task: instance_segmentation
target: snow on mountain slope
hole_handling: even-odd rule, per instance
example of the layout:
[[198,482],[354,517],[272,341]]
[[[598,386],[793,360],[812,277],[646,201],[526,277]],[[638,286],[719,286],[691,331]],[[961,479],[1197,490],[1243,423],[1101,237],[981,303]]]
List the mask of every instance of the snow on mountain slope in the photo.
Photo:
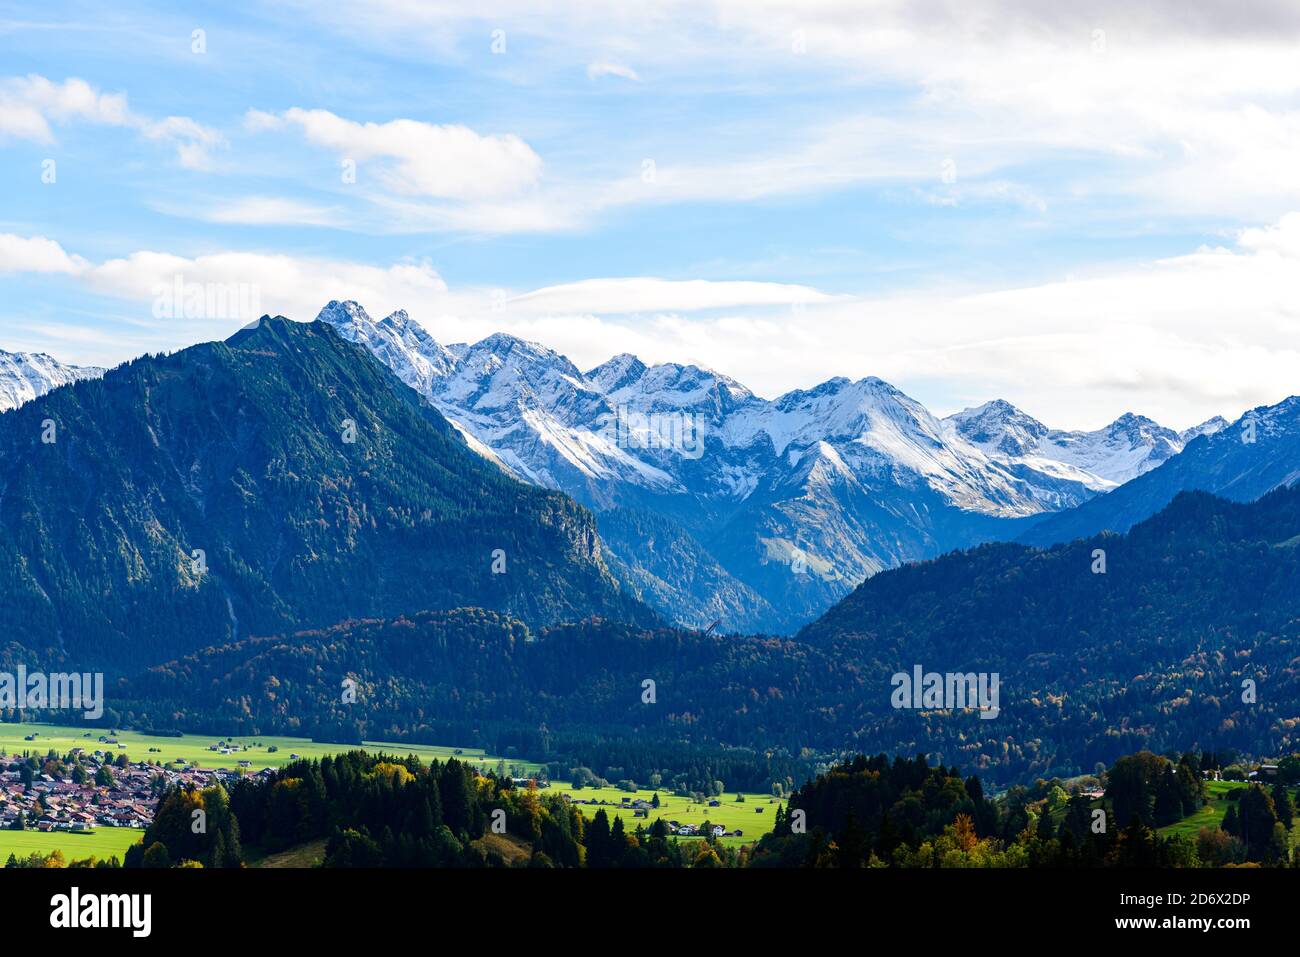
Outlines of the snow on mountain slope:
[[366,346],[405,382],[431,401],[472,443],[492,450],[497,461],[524,481],[568,491],[589,505],[606,505],[601,487],[619,481],[657,490],[679,490],[669,474],[618,445],[614,409],[568,359],[540,345],[498,332],[473,345],[442,346],[402,310],[376,323],[358,303],[332,301],[316,317],[332,325],[346,339]]
[[394,371],[405,383],[425,395],[433,383],[451,372],[457,360],[449,351],[439,344],[417,323],[411,320],[405,310],[400,310],[375,323],[356,302],[330,301],[316,318],[331,324],[345,339],[365,346]]
[[665,363],[648,367],[633,355],[622,354],[588,372],[587,380],[601,392],[613,406],[645,413],[673,411],[698,414],[710,425],[715,427],[738,411],[762,409],[767,404],[738,382],[724,375],[692,365]]
[[[712,491],[741,499],[756,487],[761,476],[737,467],[737,452],[764,447],[780,468],[793,469],[805,449],[821,445],[835,454],[845,469],[868,475],[891,473],[896,480],[923,482],[959,507],[994,515],[1025,515],[1042,511],[1033,489],[998,467],[962,437],[946,434],[941,423],[918,403],[882,380],[834,378],[810,390],[797,390],[770,401],[760,399],[735,380],[712,371],[670,363],[647,367],[634,356],[623,354],[588,372],[588,378],[616,408],[651,414],[677,412],[694,416],[710,451]],[[678,473],[689,467],[679,462]]]
[[[1007,465],[1027,468],[1069,482],[1076,482],[1091,493],[1108,491],[1154,468],[1180,452],[1191,436],[1216,430],[1214,419],[1181,435],[1139,415],[1127,413],[1104,428],[1091,432],[1053,430],[1001,399],[950,416],[944,421],[992,458]],[[1092,496],[1083,493],[1075,505]]]
[[1201,435],[1213,435],[1227,427],[1230,423],[1221,416],[1215,416],[1205,422],[1182,431],[1178,435],[1185,445]]
[[0,350],[0,412],[8,411],[44,394],[55,388],[75,381],[103,376],[105,370],[97,367],[81,367],[64,364],[44,353],[11,353]]
[[[705,573],[708,561],[691,559],[701,594],[680,593],[678,601],[694,601],[693,621],[724,607],[731,623],[751,627],[759,621],[779,630],[815,615],[872,573],[894,565],[1017,533],[1043,513],[1079,504],[1175,454],[1185,440],[1148,420],[1128,415],[1096,433],[1054,431],[1002,401],[940,420],[915,400],[878,378],[838,378],[766,401],[727,376],[690,364],[646,364],[631,354],[621,354],[584,373],[555,351],[500,332],[473,344],[442,345],[402,312],[376,323],[355,303],[330,302],[318,317],[369,349],[452,421],[471,443],[524,481],[558,488],[596,510],[630,509],[658,516],[682,529],[634,547],[632,530],[648,527],[645,522],[626,523],[614,549],[636,587],[665,601],[673,558],[650,552],[671,540],[679,560],[698,544],[723,570]],[[762,595],[763,607],[743,608],[750,595]]]
[[[1008,472],[964,436],[947,429],[919,403],[880,379],[832,379],[810,390],[797,390],[772,401],[761,400],[734,379],[695,366],[670,363],[648,366],[632,355],[619,355],[584,375],[567,358],[542,346],[499,333],[471,345],[442,346],[401,312],[375,323],[357,303],[330,302],[318,315],[350,340],[364,344],[401,377],[526,480],[566,489],[580,478],[580,497],[591,502],[591,481],[628,483],[658,493],[743,497],[760,482],[753,467],[791,469],[798,456],[784,462],[785,453],[827,442],[854,473],[908,483],[922,482],[958,508],[994,515],[1029,515],[1044,510],[1031,485]],[[702,442],[711,454],[654,441],[678,425],[680,438]]]
[[1046,546],[1092,535],[1106,529],[1122,533],[1165,508],[1181,491],[1200,490],[1237,501],[1251,501],[1282,485],[1290,486],[1300,481],[1300,397],[1293,396],[1275,405],[1251,409],[1233,424],[1205,423],[1212,428],[1195,434],[1180,454],[1104,496],[1100,496],[1075,509],[1050,516],[1018,537],[1027,544]]
[[855,474],[879,479],[886,476],[899,483],[922,482],[958,508],[993,515],[1009,516],[1033,514],[1043,510],[1027,483],[1015,478],[962,436],[950,432],[918,402],[876,377],[853,382],[840,376],[809,390],[796,390],[758,408],[748,408],[729,420],[723,434],[731,445],[748,445],[762,435],[770,439],[778,455],[826,441]]

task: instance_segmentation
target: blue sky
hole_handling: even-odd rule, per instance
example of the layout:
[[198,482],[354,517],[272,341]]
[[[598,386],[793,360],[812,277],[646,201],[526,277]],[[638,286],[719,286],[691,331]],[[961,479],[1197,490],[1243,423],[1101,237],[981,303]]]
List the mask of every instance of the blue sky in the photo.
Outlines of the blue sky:
[[228,314],[158,315],[159,289],[175,281],[255,290],[259,307],[306,320],[329,298],[356,298],[377,315],[402,306],[448,343],[505,329],[560,349],[585,368],[619,351],[714,366],[768,396],[837,375],[881,375],[941,413],[1002,396],[1056,427],[1095,427],[1130,409],[1179,427],[1295,393],[1298,298],[1290,278],[1300,246],[1300,127],[1296,63],[1300,19],[1282,3],[1187,17],[1179,4],[1092,3],[1050,18],[1031,3],[751,2],[554,5],[544,16],[507,0],[466,5],[382,0],[359,5],[249,4],[232,11],[187,4],[0,4],[0,174],[9,184],[0,213],[0,348],[44,350],[66,361],[101,364],[227,335],[250,317]]

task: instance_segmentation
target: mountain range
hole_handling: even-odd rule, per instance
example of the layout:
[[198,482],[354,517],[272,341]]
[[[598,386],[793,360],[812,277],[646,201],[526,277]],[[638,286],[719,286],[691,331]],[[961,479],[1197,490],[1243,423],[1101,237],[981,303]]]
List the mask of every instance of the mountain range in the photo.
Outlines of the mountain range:
[[64,364],[44,353],[13,353],[0,350],[0,413],[17,407],[48,392],[52,389],[69,383],[101,376],[105,370],[97,367],[81,367]]
[[1103,530],[1122,532],[1165,507],[1180,491],[1203,490],[1236,501],[1250,501],[1277,487],[1294,485],[1300,474],[1300,397],[1291,397],[1277,404],[1250,410],[1230,426],[1193,438],[1182,451],[1157,469],[1138,476],[1106,496],[1052,516],[1019,536],[1027,544],[1046,545],[1091,535]]
[[585,372],[554,350],[500,332],[474,344],[442,345],[403,310],[376,321],[357,303],[331,301],[316,318],[366,347],[453,423],[476,451],[524,481],[561,490],[594,510],[623,586],[678,622],[699,628],[716,622],[729,631],[790,632],[829,607],[865,578],[885,568],[986,541],[1014,538],[1048,513],[1078,506],[1175,457],[1190,439],[1223,428],[1219,418],[1180,434],[1131,413],[1095,433],[1054,431],[1001,399],[939,420],[919,403],[879,378],[833,378],[813,388],[763,400],[733,378],[692,365],[646,363],[625,353]]
[[[1076,772],[1142,747],[1234,747],[1262,753],[1293,743],[1300,499],[1300,398],[1179,434],[1132,415],[1095,434],[1052,431],[1003,401],[940,419],[880,379],[836,379],[768,401],[715,372],[618,357],[584,374],[547,349],[505,336],[442,347],[400,313],[374,324],[355,305],[337,304],[340,313],[308,324],[267,316],[226,340],[141,359],[49,391],[0,417],[0,662],[103,670],[115,678],[108,720],[155,728],[282,730],[330,737],[466,741],[514,754],[601,755],[602,767],[665,767],[688,752],[762,778],[772,761],[849,749],[928,751],[1002,781]],[[889,675],[915,668],[1000,674],[1004,696],[997,719],[889,707]],[[687,621],[797,616],[808,616],[794,637],[728,634]],[[856,582],[843,572],[845,542],[878,562]],[[845,595],[820,615],[811,583],[835,576]],[[1243,708],[1238,688],[1247,677],[1268,691],[1258,708]],[[342,676],[355,679],[361,708],[344,708],[337,690]],[[932,557],[907,558],[964,538],[967,547]],[[771,544],[782,536],[801,552],[785,562]],[[1083,500],[1053,513],[1049,493]],[[587,495],[550,487],[563,474]],[[1043,541],[975,543],[1015,534]]]
[[[531,485],[559,491],[594,510],[603,566],[629,595],[683,626],[746,633],[792,633],[830,607],[864,579],[886,568],[990,541],[1013,540],[1041,546],[1110,530],[1123,531],[1159,510],[1184,489],[1202,489],[1245,501],[1296,478],[1288,464],[1300,449],[1300,412],[1292,400],[1252,411],[1254,443],[1240,440],[1246,417],[1231,427],[1220,417],[1179,433],[1132,413],[1094,432],[1053,430],[1003,399],[940,418],[883,380],[838,378],[767,401],[725,375],[692,365],[647,363],[625,353],[585,372],[554,350],[500,333],[473,344],[443,345],[403,310],[373,321],[358,303],[332,301],[317,320],[369,352],[445,417],[469,449],[501,471]],[[0,395],[27,402],[56,385],[98,377],[104,370],[63,365],[45,355],[0,354]]]

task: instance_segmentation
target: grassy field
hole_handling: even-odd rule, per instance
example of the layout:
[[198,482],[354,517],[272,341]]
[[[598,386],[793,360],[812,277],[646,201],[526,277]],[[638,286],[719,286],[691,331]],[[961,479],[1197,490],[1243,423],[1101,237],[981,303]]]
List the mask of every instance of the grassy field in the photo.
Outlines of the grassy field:
[[[156,737],[121,729],[113,736],[105,730],[40,724],[0,723],[0,751],[12,755],[26,751],[43,754],[52,748],[62,754],[76,747],[111,750],[126,754],[130,761],[145,760],[165,764],[181,760],[202,768],[236,768],[240,760],[250,761],[249,771],[288,765],[294,753],[302,758],[318,758],[351,750],[356,746],[313,742],[304,738],[262,735],[236,739],[199,735]],[[772,829],[778,804],[769,794],[744,794],[745,800],[737,803],[735,791],[724,794],[717,809],[660,791],[661,806],[644,819],[634,818],[632,811],[618,808],[622,797],[650,800],[654,792],[645,788],[634,793],[611,788],[573,789],[569,782],[553,782],[545,794],[568,794],[576,801],[600,800],[603,804],[578,806],[588,820],[603,806],[612,821],[615,813],[623,817],[626,830],[659,818],[700,825],[707,821],[724,826],[728,831],[743,830],[743,836],[723,838],[722,843],[731,847],[753,842]],[[17,846],[7,842],[26,839],[35,842],[21,853],[39,849],[46,854],[58,846],[68,857],[106,856],[96,845],[89,853],[81,849],[98,841],[118,856],[141,835],[139,831],[99,827],[91,834],[20,832],[0,831],[0,864]],[[402,755],[413,753],[425,760],[445,760],[453,756],[484,771],[496,771],[503,760],[508,773],[525,775],[539,768],[537,763],[488,755],[483,750],[450,746],[409,745],[366,741],[362,748]],[[240,746],[241,750],[225,755],[208,749],[220,740]],[[99,735],[115,737],[121,748],[100,744]],[[33,741],[23,740],[34,733]]]
[[121,861],[127,848],[141,839],[143,831],[129,828],[100,827],[89,833],[49,832],[0,830],[0,868],[12,853],[19,857],[24,857],[35,851],[46,856],[57,849],[61,850],[68,862],[93,856],[103,860],[116,855]]
[[277,869],[298,869],[315,867],[324,859],[327,842],[324,838],[299,845],[282,852],[261,857],[250,857],[248,863],[250,867]]
[[[1247,782],[1206,781],[1207,803],[1194,814],[1177,823],[1160,828],[1158,832],[1163,836],[1180,836],[1194,840],[1202,827],[1215,828],[1220,826],[1229,806],[1228,794],[1234,790],[1243,790],[1250,786]],[[1297,828],[1300,824],[1294,824],[1292,830],[1292,844],[1297,842]],[[1294,802],[1300,792],[1292,792],[1292,798]]]
[[[223,738],[201,735],[186,735],[179,737],[157,737],[120,729],[114,736],[123,747],[105,746],[97,740],[106,730],[38,724],[0,723],[0,751],[12,755],[30,751],[44,755],[51,747],[62,754],[78,746],[91,751],[100,748],[126,754],[130,761],[146,760],[164,764],[180,759],[202,768],[237,768],[239,760],[249,760],[251,771],[281,767],[291,762],[293,753],[302,758],[318,758],[351,750],[357,746],[313,742],[305,738],[269,736],[263,735],[225,740],[227,744],[237,743],[242,750],[224,755],[208,749]],[[415,754],[426,760],[445,760],[453,756],[485,771],[496,770],[500,759],[479,749],[375,742],[364,742],[363,749],[400,755]],[[524,774],[538,767],[537,763],[505,758],[507,770],[518,769]],[[31,742],[23,739],[30,734],[37,735]]]
[[1209,781],[1206,783],[1207,803],[1194,814],[1176,823],[1159,829],[1159,833],[1164,836],[1181,836],[1194,839],[1202,827],[1217,828],[1226,814],[1229,804],[1227,796],[1231,790],[1248,788],[1247,782]]
[[618,807],[622,797],[650,801],[655,791],[643,789],[633,793],[613,788],[584,788],[576,791],[566,782],[552,782],[551,788],[542,793],[568,794],[575,802],[595,800],[606,802],[601,806],[579,805],[579,809],[589,821],[603,807],[612,824],[615,815],[622,816],[626,830],[631,833],[639,823],[649,823],[658,818],[701,826],[705,821],[723,826],[729,831],[742,830],[744,836],[723,838],[719,842],[731,847],[752,843],[772,829],[779,804],[771,795],[745,793],[743,802],[736,802],[736,792],[728,792],[719,798],[720,806],[716,807],[693,803],[687,798],[674,796],[671,792],[659,791],[660,808],[650,810],[648,819],[634,818],[631,809],[623,810]]

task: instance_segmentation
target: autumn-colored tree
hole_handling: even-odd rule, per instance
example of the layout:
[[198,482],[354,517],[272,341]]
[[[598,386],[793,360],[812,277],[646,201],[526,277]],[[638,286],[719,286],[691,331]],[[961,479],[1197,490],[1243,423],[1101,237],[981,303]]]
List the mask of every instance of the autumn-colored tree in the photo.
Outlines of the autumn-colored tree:
[[956,816],[953,825],[953,833],[957,846],[963,851],[968,853],[973,850],[978,842],[978,838],[973,821],[969,815],[963,813]]

